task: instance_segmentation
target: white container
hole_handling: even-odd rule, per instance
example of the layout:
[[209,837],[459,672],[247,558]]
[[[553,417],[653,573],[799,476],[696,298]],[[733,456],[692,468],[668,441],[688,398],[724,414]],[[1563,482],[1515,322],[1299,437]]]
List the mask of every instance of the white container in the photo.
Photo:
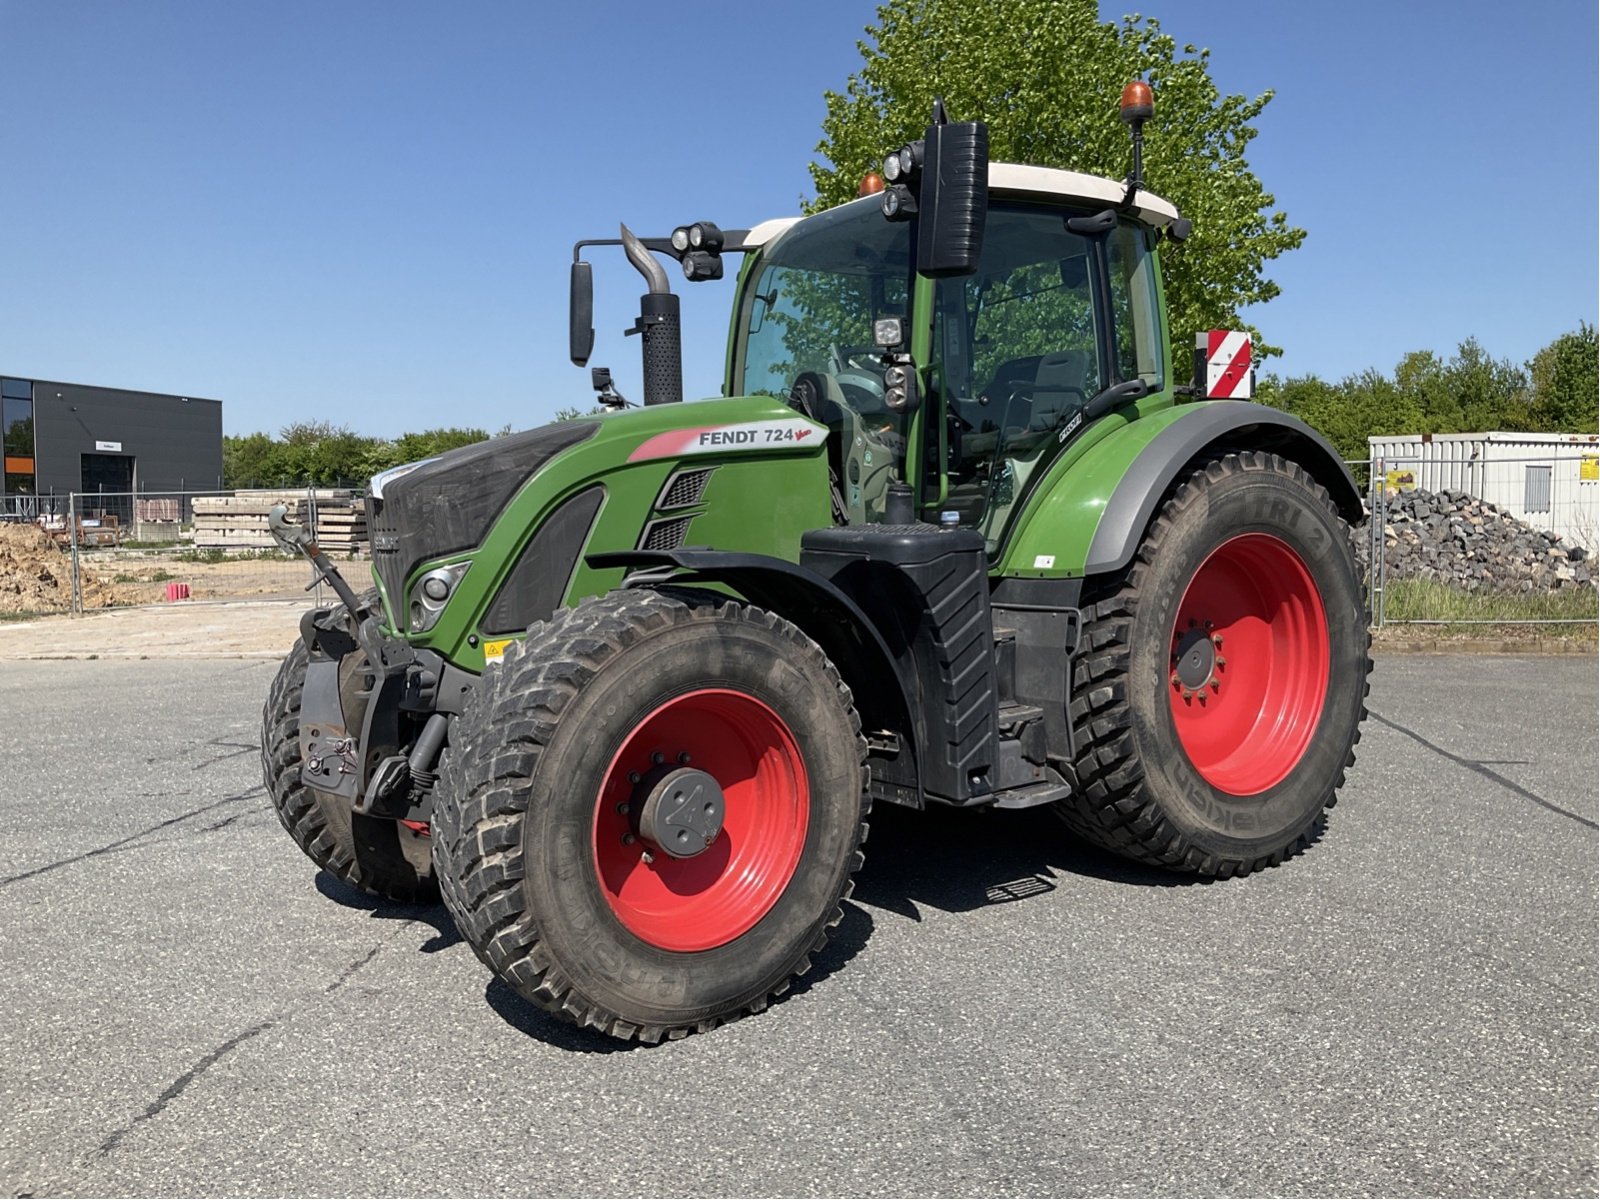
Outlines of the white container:
[[1600,548],[1600,434],[1488,432],[1482,433],[1434,435],[1403,435],[1369,438],[1369,456],[1392,487],[1413,486],[1431,492],[1458,490],[1489,502],[1532,527],[1554,531],[1570,543],[1594,551]]

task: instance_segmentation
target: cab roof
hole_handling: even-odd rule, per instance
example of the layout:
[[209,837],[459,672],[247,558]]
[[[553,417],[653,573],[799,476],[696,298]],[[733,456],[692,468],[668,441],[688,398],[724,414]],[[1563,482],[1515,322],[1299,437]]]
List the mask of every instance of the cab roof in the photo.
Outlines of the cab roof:
[[[989,167],[989,185],[992,194],[1007,196],[1035,196],[1112,205],[1121,204],[1127,184],[1075,171],[1007,163],[991,163]],[[1169,201],[1141,188],[1137,194],[1134,210],[1139,219],[1152,226],[1164,226],[1178,217],[1178,211]],[[767,243],[804,218],[792,216],[765,221],[753,227],[742,241],[745,246],[753,248]]]

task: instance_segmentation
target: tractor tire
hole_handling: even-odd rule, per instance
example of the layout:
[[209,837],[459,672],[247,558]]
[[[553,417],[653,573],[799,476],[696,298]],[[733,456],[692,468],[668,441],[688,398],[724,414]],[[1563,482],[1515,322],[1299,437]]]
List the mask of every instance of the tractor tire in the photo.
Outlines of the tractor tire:
[[[320,867],[342,881],[371,895],[398,902],[433,903],[439,892],[432,873],[430,839],[415,827],[355,813],[349,800],[305,786],[301,780],[299,715],[308,657],[305,643],[298,638],[276,674],[263,710],[262,761],[265,785],[281,823],[304,853]],[[362,651],[347,657],[341,676],[341,698],[351,723],[358,728],[364,711],[355,695],[356,669],[365,659]]]
[[1056,807],[1069,828],[1092,843],[1141,863],[1209,876],[1241,875],[1282,862],[1318,837],[1359,742],[1371,665],[1367,609],[1346,528],[1327,494],[1301,467],[1274,455],[1246,451],[1209,460],[1185,477],[1153,521],[1129,569],[1088,591],[1072,683],[1077,792]]
[[[455,724],[441,764],[434,819],[435,868],[446,905],[477,956],[520,996],[568,1021],[622,1039],[655,1043],[761,1011],[806,970],[842,917],[866,835],[865,744],[849,690],[818,646],[788,622],[766,611],[704,592],[618,591],[557,613],[487,670]],[[700,795],[721,817],[689,835],[672,817],[700,813]]]

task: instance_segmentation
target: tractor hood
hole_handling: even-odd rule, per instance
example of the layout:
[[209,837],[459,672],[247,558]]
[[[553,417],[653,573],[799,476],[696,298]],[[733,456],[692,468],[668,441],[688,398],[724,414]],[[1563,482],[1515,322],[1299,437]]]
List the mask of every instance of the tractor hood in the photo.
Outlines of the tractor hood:
[[622,568],[589,568],[585,553],[692,545],[774,554],[797,560],[802,532],[831,523],[827,459],[830,427],[810,421],[775,396],[748,396],[632,409],[571,420],[487,441],[387,473],[375,480],[369,519],[374,572],[383,594],[388,628],[469,671],[483,670],[486,647],[521,632],[557,607],[618,586]]
[[403,584],[408,574],[422,561],[479,546],[512,496],[535,472],[558,453],[593,436],[599,428],[596,422],[576,419],[463,447],[411,467],[385,473],[374,480],[370,532],[375,568],[391,601],[404,596]]

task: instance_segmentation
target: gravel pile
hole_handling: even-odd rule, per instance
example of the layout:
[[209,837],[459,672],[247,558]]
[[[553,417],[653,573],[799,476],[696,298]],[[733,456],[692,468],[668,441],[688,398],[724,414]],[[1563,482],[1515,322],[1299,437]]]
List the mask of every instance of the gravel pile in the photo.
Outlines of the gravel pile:
[[[1430,492],[1411,489],[1387,500],[1384,529],[1385,557],[1389,577],[1442,582],[1468,591],[1529,592],[1596,586],[1597,565],[1595,556],[1580,546],[1571,545],[1553,533],[1526,524],[1495,505],[1459,491]],[[1352,532],[1359,564],[1365,572],[1369,553],[1368,526],[1364,524]]]

